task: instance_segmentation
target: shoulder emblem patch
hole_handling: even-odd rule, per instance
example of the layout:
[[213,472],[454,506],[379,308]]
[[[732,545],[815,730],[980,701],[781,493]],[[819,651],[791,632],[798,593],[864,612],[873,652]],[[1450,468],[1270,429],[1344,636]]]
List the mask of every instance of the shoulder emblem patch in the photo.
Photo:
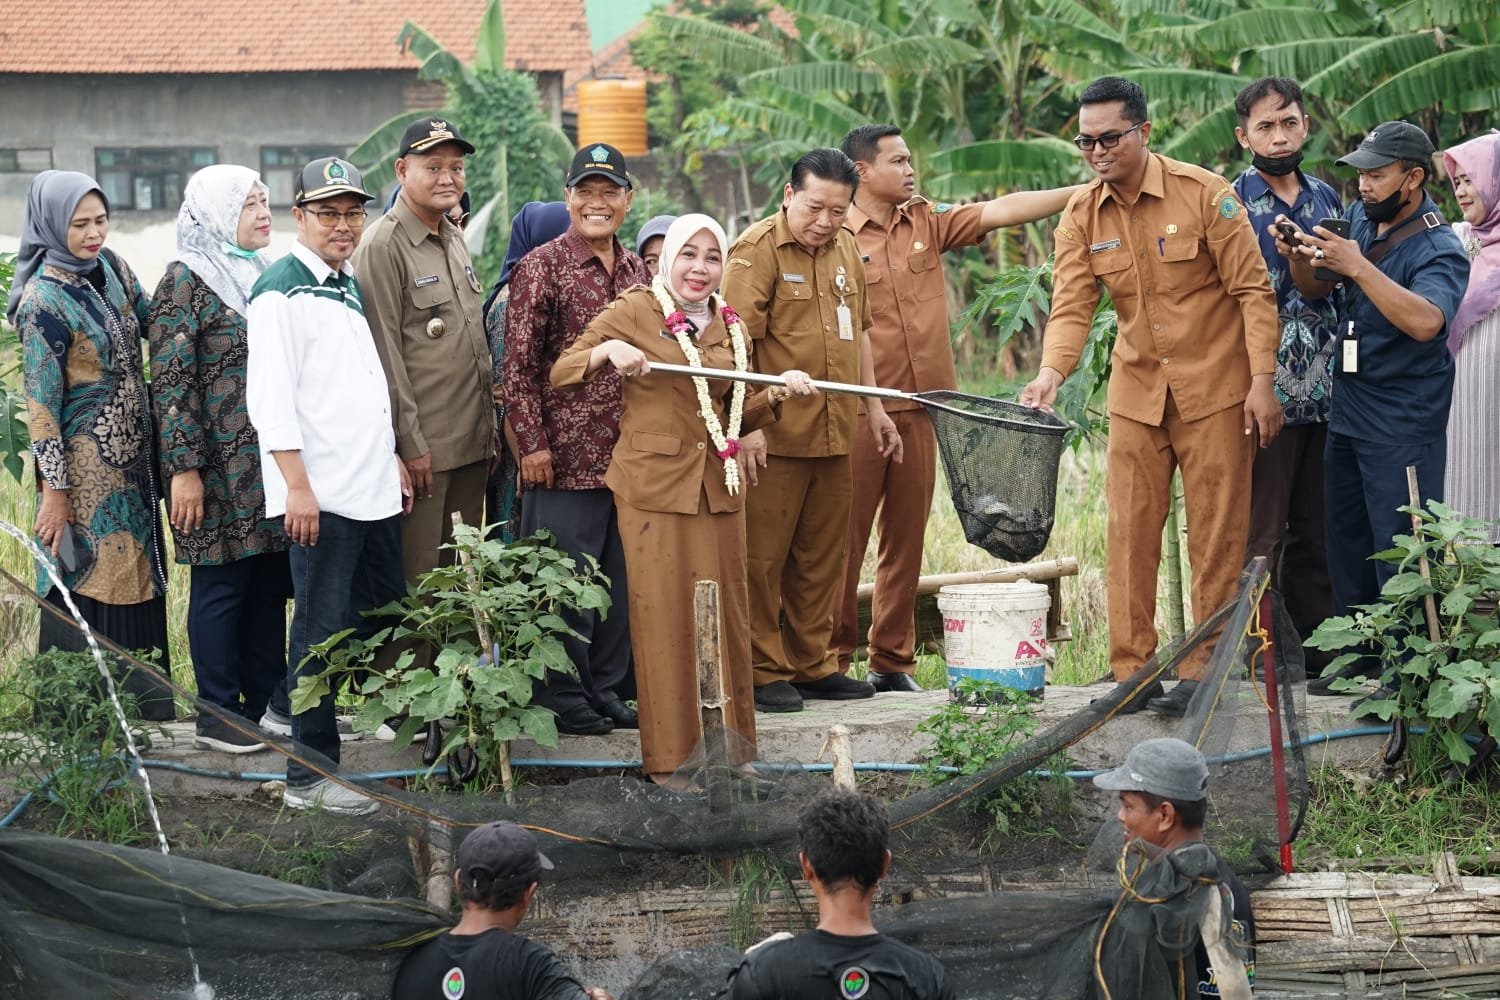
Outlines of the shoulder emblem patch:
[[1060,224],[1055,230],[1056,236],[1063,239],[1073,240],[1077,238],[1076,234],[1069,228]]
[[950,203],[944,202],[940,202],[934,205],[933,210],[934,214],[944,214],[951,210],[954,206]]
[[1239,211],[1240,206],[1237,200],[1231,196],[1226,196],[1222,198],[1219,207],[1219,214],[1226,219],[1233,219]]
[[840,979],[840,995],[846,1000],[858,1000],[868,992],[870,985],[870,978],[867,972],[858,966],[851,966],[842,973]]

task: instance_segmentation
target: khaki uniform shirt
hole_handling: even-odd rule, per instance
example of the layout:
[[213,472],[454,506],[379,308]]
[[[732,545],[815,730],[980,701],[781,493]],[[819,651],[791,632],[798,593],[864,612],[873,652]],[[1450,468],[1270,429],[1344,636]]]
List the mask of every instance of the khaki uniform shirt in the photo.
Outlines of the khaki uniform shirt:
[[[813,379],[859,383],[859,338],[870,325],[871,314],[860,253],[853,234],[842,228],[813,255],[796,243],[782,211],[747,228],[730,250],[723,281],[724,297],[737,312],[755,343],[754,368],[775,375],[790,369],[805,370]],[[811,397],[792,397],[782,404],[779,422],[764,430],[769,454],[799,457],[824,457],[849,454],[856,416],[856,396],[824,393]],[[847,339],[841,336],[838,311],[841,302],[851,311]]]
[[1198,420],[1244,401],[1253,375],[1274,374],[1280,333],[1276,304],[1256,237],[1229,182],[1209,171],[1152,153],[1136,204],[1126,205],[1110,186],[1097,179],[1071,199],[1056,232],[1055,288],[1041,364],[1068,376],[1078,362],[1099,296],[1099,283],[1109,290],[1119,322],[1108,393],[1108,411],[1148,425],[1161,425],[1168,391],[1184,421]]
[[[856,206],[851,209],[846,226],[854,233],[864,260],[872,320],[869,334],[877,386],[910,392],[956,389],[956,376],[946,304],[946,289],[941,254],[949,250],[977,244],[984,234],[981,225],[983,205],[935,205],[918,195],[896,210],[889,229],[883,229]],[[905,400],[883,401],[887,412],[918,408],[921,404]]]
[[[453,469],[488,459],[494,427],[492,371],[481,313],[482,292],[459,228],[444,216],[435,235],[399,197],[392,209],[365,234],[352,260],[364,297],[364,307],[389,383],[399,454],[408,462],[430,452],[435,472]],[[433,318],[442,322],[442,332],[434,337],[428,330]]]

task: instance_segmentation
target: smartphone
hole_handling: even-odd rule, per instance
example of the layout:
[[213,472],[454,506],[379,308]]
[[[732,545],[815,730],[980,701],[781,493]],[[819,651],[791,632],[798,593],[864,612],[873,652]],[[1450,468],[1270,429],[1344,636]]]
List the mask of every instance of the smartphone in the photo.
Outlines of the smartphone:
[[77,573],[90,566],[94,560],[93,554],[71,523],[63,527],[58,543],[58,550],[56,555],[59,567],[67,574]]
[[[1319,222],[1319,226],[1343,239],[1349,238],[1350,226],[1348,219],[1338,218],[1324,218]],[[1313,276],[1319,280],[1337,282],[1343,280],[1343,276],[1336,272],[1320,267],[1315,267]]]
[[1284,241],[1294,247],[1299,245],[1299,230],[1295,225],[1289,222],[1276,223],[1276,228],[1280,233]]

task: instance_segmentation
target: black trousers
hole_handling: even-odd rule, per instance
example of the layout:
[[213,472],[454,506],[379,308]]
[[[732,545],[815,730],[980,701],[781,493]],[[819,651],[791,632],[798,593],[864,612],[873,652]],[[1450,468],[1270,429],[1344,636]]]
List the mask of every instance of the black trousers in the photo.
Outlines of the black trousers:
[[191,567],[191,588],[187,628],[200,699],[256,722],[262,717],[274,687],[285,684],[287,672],[287,603],[293,595],[288,552],[271,552],[254,555],[221,565]]
[[553,546],[577,558],[587,553],[599,561],[601,571],[608,579],[611,605],[605,618],[594,611],[566,612],[562,618],[582,637],[564,636],[562,642],[579,675],[576,679],[556,672],[535,687],[534,701],[559,713],[583,703],[598,705],[612,698],[630,698],[634,693],[625,562],[618,529],[613,492],[607,489],[565,490],[534,488],[522,494],[521,536],[529,536],[544,528],[554,536]]

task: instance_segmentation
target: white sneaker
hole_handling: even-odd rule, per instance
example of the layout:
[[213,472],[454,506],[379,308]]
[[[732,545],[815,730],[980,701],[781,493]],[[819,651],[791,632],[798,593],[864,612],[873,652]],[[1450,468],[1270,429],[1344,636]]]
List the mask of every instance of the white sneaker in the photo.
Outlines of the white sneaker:
[[284,804],[290,808],[302,810],[320,809],[327,812],[350,815],[366,815],[379,810],[379,803],[370,797],[327,779],[322,779],[309,786],[301,787],[286,786],[283,796]]
[[[292,726],[290,718],[280,715],[269,708],[259,721],[260,727],[271,734],[288,738],[292,737]],[[353,728],[351,720],[347,717],[341,717],[336,721],[340,742],[351,742],[363,739],[365,734],[356,732]]]
[[383,723],[373,732],[373,738],[378,741],[385,742],[393,742],[396,738],[398,731],[387,723]]

